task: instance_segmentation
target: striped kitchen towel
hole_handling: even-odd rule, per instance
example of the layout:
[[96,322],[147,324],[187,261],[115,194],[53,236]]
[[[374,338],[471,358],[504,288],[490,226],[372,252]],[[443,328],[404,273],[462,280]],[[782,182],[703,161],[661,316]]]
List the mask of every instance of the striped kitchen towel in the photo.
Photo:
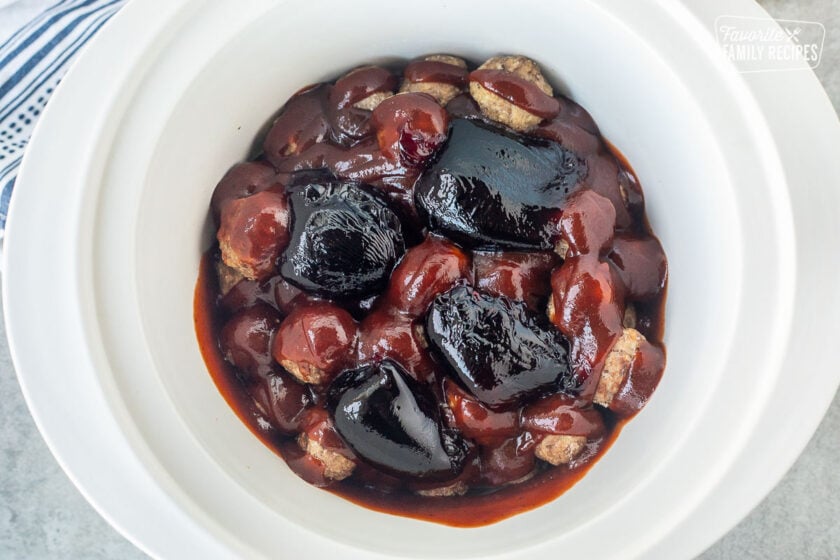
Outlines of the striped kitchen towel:
[[52,93],[82,47],[127,0],[0,0],[0,241],[3,237],[9,202],[22,156],[34,126]]

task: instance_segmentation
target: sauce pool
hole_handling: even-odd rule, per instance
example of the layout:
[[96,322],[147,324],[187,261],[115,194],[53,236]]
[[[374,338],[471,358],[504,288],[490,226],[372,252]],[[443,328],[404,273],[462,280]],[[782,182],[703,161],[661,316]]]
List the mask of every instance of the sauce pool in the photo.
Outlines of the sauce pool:
[[[325,489],[354,503],[376,511],[462,528],[477,527],[495,523],[553,501],[582,479],[614,442],[628,418],[608,423],[606,434],[601,438],[588,443],[587,448],[575,462],[577,466],[543,467],[531,479],[518,484],[510,485],[491,493],[448,497],[425,497],[400,491],[395,493],[377,492],[348,480],[338,482]],[[285,459],[283,444],[292,441],[273,428],[248,395],[246,383],[239,380],[232,367],[224,360],[216,339],[220,321],[217,299],[217,282],[213,264],[213,252],[204,255],[195,292],[194,309],[195,324],[200,350],[213,380],[225,400],[249,430],[274,452]],[[284,467],[278,462],[278,468]]]

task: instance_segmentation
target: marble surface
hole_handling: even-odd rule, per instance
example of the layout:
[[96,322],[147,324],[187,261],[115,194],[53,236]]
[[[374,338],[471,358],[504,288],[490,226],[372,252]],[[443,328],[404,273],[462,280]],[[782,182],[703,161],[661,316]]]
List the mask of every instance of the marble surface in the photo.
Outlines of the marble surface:
[[[0,559],[141,559],[147,557],[111,528],[87,503],[63,473],[45,446],[28,412],[17,383],[7,347],[4,327],[0,323]],[[840,398],[838,394],[824,420],[803,454],[774,491],[743,521],[701,556],[699,560],[819,560],[840,559],[840,435]],[[826,26],[827,34],[822,62],[815,71],[829,93],[836,109],[840,109],[840,0],[814,0],[806,1],[766,0],[760,3],[776,18],[820,21]]]

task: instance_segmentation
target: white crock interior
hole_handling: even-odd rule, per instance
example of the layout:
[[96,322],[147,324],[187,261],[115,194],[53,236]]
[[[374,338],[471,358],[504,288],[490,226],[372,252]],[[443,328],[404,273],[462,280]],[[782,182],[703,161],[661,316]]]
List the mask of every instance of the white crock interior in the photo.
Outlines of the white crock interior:
[[[99,313],[115,377],[115,388],[144,445],[145,458],[200,518],[224,536],[268,556],[278,549],[276,526],[285,520],[345,545],[405,556],[488,556],[560,539],[584,551],[583,535],[613,536],[615,516],[632,510],[640,523],[667,516],[667,495],[692,492],[706,469],[696,461],[712,438],[727,431],[739,417],[736,411],[710,413],[710,406],[722,393],[721,380],[735,352],[749,352],[748,341],[735,340],[746,274],[771,275],[768,263],[743,248],[779,236],[772,221],[752,219],[745,209],[769,206],[762,184],[733,184],[733,156],[724,149],[741,133],[721,128],[729,116],[724,105],[714,117],[689,85],[720,79],[697,68],[677,67],[650,44],[649,21],[623,19],[596,4],[570,3],[561,10],[546,2],[526,2],[527,26],[516,22],[520,8],[504,2],[433,2],[420,8],[372,2],[332,3],[327,13],[320,1],[256,9],[260,16],[231,29],[223,10],[199,14],[174,35],[143,78],[134,114],[121,124],[100,202],[96,228],[120,239],[121,251],[105,238],[98,249],[130,266],[130,290],[110,286],[108,271],[99,271]],[[288,96],[305,84],[332,77],[360,63],[401,60],[430,52],[453,52],[477,61],[498,53],[520,53],[539,60],[554,85],[589,109],[606,137],[623,152],[634,167],[645,190],[649,218],[669,257],[670,275],[666,329],[668,364],[662,383],[648,407],[625,430],[617,443],[580,483],[553,503],[490,527],[462,530],[386,515],[362,508],[303,483],[243,426],[217,392],[198,353],[191,308],[200,255],[208,245],[207,204],[217,180],[231,164],[246,157],[257,133]],[[654,474],[683,461],[684,487],[663,486]],[[139,321],[138,340],[122,342],[107,329]],[[728,388],[727,400],[747,396],[753,371]],[[775,287],[770,281],[757,297],[772,297]]]

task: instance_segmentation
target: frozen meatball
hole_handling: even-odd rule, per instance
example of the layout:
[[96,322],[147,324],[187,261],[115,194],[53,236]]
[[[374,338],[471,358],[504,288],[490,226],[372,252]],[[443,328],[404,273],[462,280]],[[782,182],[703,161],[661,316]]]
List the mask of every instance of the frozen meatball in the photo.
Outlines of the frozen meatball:
[[335,82],[331,96],[332,101],[336,103],[339,109],[351,104],[354,108],[372,111],[384,100],[394,95],[393,91],[397,83],[397,78],[385,69],[377,66],[364,66],[352,70]]
[[317,384],[323,383],[326,378],[326,373],[321,369],[307,362],[294,362],[290,360],[284,360],[280,362],[282,367],[302,383]]
[[453,483],[440,487],[420,490],[416,490],[416,494],[427,497],[440,497],[459,496],[463,495],[467,492],[468,488],[467,484],[463,481],[460,480]]
[[273,275],[277,258],[288,243],[290,214],[285,195],[271,191],[263,191],[248,197],[233,200],[224,206],[221,216],[221,224],[217,234],[222,260],[226,265],[250,280],[262,280]]
[[567,241],[561,238],[556,244],[554,249],[556,253],[560,256],[560,258],[565,260],[568,254],[570,247]]
[[349,477],[352,473],[355,467],[355,463],[337,452],[326,448],[312,438],[308,437],[306,433],[301,433],[298,437],[297,441],[302,450],[316,459],[322,462],[324,466],[324,476],[329,479],[338,481]]
[[622,384],[635,358],[636,353],[640,345],[645,339],[640,332],[632,328],[624,328],[622,334],[615,343],[606,358],[603,371],[593,401],[603,406],[608,407]]
[[[441,106],[444,106],[461,92],[462,88],[456,85],[438,82],[412,82],[408,79],[405,79],[400,89],[401,93],[408,92],[425,93],[435,98]],[[466,70],[467,64],[463,59],[449,55],[431,55],[423,58],[424,61],[445,63]]]
[[222,261],[218,261],[216,264],[216,270],[218,279],[219,291],[220,295],[223,297],[228,294],[233,287],[245,278],[243,274],[237,270],[227,265]]
[[359,326],[359,335],[357,347],[357,354],[360,364],[390,359],[402,365],[413,378],[424,383],[433,383],[436,377],[437,364],[429,351],[425,330],[420,322],[416,323],[409,317],[392,309],[380,308],[368,314]]
[[555,466],[563,464],[567,464],[576,458],[582,452],[585,447],[587,440],[585,436],[562,435],[552,435],[546,435],[536,448],[535,453],[538,458]]
[[358,334],[358,329],[355,321],[347,311],[333,304],[325,302],[317,302],[294,309],[282,322],[273,343],[272,354],[278,363],[301,382],[318,385],[329,383],[341,370],[351,365]]
[[565,291],[561,291],[562,287],[560,286],[554,286],[553,289],[552,295],[548,298],[548,302],[546,308],[546,314],[549,319],[553,324],[557,325],[556,319],[556,315],[555,298],[562,301],[565,296]]
[[354,104],[354,107],[365,110],[372,111],[384,100],[395,95],[391,92],[375,92]]
[[550,322],[555,323],[555,318],[556,312],[554,304],[554,298],[549,296],[546,310],[546,314]]
[[[521,132],[526,131],[536,126],[542,121],[542,117],[533,114],[519,107],[490,91],[476,81],[471,81],[469,85],[470,94],[480,107],[485,116]],[[532,83],[549,96],[553,96],[553,90],[542,74],[538,65],[532,60],[522,56],[500,56],[489,59],[477,69],[502,70],[514,74]]]
[[637,314],[635,306],[631,303],[626,304],[625,312],[623,318],[623,327],[626,328],[635,329],[637,325]]

